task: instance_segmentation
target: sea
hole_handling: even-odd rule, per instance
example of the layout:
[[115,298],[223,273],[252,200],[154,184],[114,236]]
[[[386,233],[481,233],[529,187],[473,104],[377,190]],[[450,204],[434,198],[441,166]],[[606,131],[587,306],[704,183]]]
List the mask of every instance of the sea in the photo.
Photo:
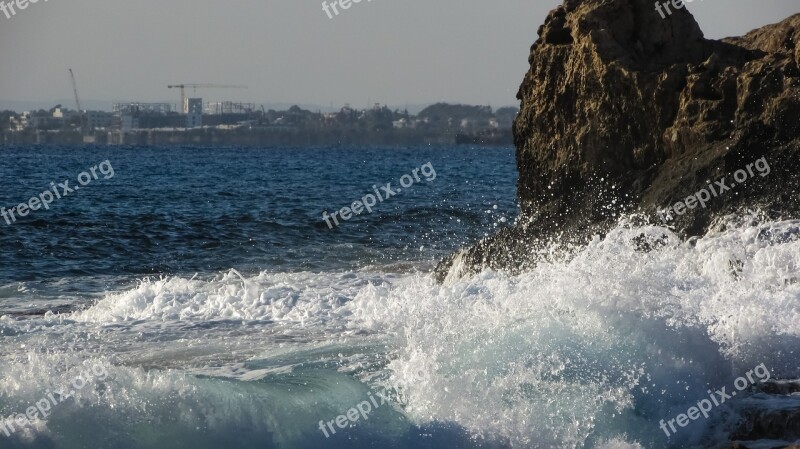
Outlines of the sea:
[[[518,274],[489,271],[437,284],[431,272],[441,259],[518,221],[515,149],[459,146],[270,148],[0,146],[0,274],[0,448],[128,449],[325,448],[576,448],[621,449],[703,447],[725,439],[739,407],[754,396],[750,386],[674,432],[659,427],[725,386],[730,393],[748,371],[752,380],[800,378],[800,222],[763,219],[758,211],[726,218],[706,235],[685,241],[667,226],[622,216],[616,227],[582,247],[545,250],[538,265]],[[642,237],[659,243],[642,250]]]

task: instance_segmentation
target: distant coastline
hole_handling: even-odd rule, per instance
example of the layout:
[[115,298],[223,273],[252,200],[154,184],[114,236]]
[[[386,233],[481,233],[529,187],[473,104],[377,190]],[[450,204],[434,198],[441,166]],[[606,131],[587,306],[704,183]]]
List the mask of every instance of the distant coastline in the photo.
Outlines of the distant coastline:
[[115,106],[115,113],[99,111],[74,111],[57,106],[51,109],[18,113],[11,111],[0,111],[0,143],[7,145],[53,144],[62,145],[216,145],[261,146],[390,145],[422,145],[427,144],[505,146],[513,145],[512,123],[519,110],[510,106],[494,111],[488,106],[455,105],[440,103],[429,106],[416,115],[375,104],[374,108],[357,110],[346,105],[334,113],[313,112],[294,106],[284,111],[257,109],[252,105],[223,113],[211,113],[187,120],[187,115],[153,105],[132,103]]

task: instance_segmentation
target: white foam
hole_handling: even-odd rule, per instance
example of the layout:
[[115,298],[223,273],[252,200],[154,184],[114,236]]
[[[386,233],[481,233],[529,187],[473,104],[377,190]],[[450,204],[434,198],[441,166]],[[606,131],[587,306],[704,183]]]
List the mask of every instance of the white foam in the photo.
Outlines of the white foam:
[[96,305],[86,310],[73,314],[70,319],[81,322],[107,323],[139,320],[186,321],[202,322],[212,320],[255,320],[305,324],[323,322],[336,319],[340,313],[347,313],[342,306],[368,283],[369,279],[361,278],[351,273],[343,273],[331,275],[308,273],[266,273],[244,280],[233,270],[223,276],[209,281],[176,277],[154,280],[145,280],[132,290],[108,295]]
[[[57,373],[44,367],[53,361],[22,361],[33,351],[21,345],[50,345],[60,359],[69,351],[61,343],[91,335],[129,347],[129,363],[114,370],[115,397],[87,390],[86,402],[140,412],[162,396],[195,407],[185,422],[245,422],[266,411],[264,403],[245,402],[241,414],[235,401],[217,410],[213,404],[227,401],[226,391],[202,391],[211,384],[194,379],[193,373],[260,384],[314,360],[332,360],[333,355],[312,352],[333,341],[348,370],[363,379],[380,379],[384,368],[372,361],[389,358],[387,385],[404,384],[405,412],[415,423],[456,422],[477,435],[506,438],[514,447],[607,448],[663,447],[667,442],[656,422],[686,411],[687,406],[707,397],[706,389],[722,387],[762,362],[778,377],[799,377],[797,346],[800,336],[800,246],[797,222],[744,223],[686,244],[664,227],[621,225],[565,260],[544,262],[518,277],[492,272],[439,285],[429,275],[364,272],[318,273],[264,273],[246,278],[232,271],[211,279],[173,277],[144,280],[130,290],[108,294],[93,307],[73,314],[22,321],[0,319],[0,333],[14,339],[16,347],[4,348],[0,394],[35,398]],[[698,442],[706,425],[722,418],[722,407],[710,420],[682,430],[670,443],[689,444]],[[647,253],[636,249],[642,235],[651,243],[661,239],[665,245]],[[390,347],[385,353],[367,337],[377,335]],[[249,367],[241,362],[252,359],[275,362]],[[288,442],[300,428],[280,434]],[[283,425],[275,415],[269,432]],[[136,367],[141,365],[163,367],[149,372]],[[180,399],[190,392],[196,400]]]
[[[359,294],[353,304],[355,316],[372,329],[392,329],[406,340],[402,356],[391,365],[401,378],[408,372],[427,372],[430,383],[411,386],[409,413],[420,422],[439,420],[459,422],[476,432],[499,434],[522,446],[534,444],[581,448],[588,438],[614,437],[614,429],[625,428],[637,439],[659,445],[658,419],[674,416],[673,411],[706,397],[705,389],[720,386],[761,362],[778,369],[797,368],[796,344],[800,335],[800,285],[791,283],[800,262],[800,242],[792,239],[776,241],[765,238],[766,231],[785,237],[794,233],[795,221],[765,225],[750,225],[699,239],[695,245],[680,242],[669,230],[657,227],[634,228],[619,226],[604,239],[597,239],[566,263],[542,263],[530,272],[512,277],[490,272],[441,287],[426,279],[404,279],[385,295]],[[637,251],[635,240],[643,234],[653,239],[665,237],[665,247],[651,252]],[[679,438],[696,441],[702,430],[688,429]],[[740,261],[741,273],[733,273]]]

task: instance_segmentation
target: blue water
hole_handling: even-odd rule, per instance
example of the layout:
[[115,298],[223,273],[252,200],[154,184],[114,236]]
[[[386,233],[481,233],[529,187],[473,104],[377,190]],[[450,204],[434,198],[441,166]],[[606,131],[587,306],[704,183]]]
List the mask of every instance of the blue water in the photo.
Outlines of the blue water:
[[[735,217],[717,231],[687,243],[666,228],[623,219],[610,233],[570,252],[544,250],[538,265],[516,275],[486,271],[466,280],[452,276],[441,286],[430,275],[436,261],[516,220],[514,149],[456,147],[271,149],[114,147],[96,148],[0,148],[0,207],[13,207],[67,179],[74,188],[81,173],[96,166],[97,179],[10,224],[0,221],[0,448],[216,449],[221,448],[507,448],[642,449],[708,447],[726,439],[745,393],[667,438],[658,422],[672,418],[762,363],[774,378],[800,378],[800,221],[771,222],[755,216]],[[428,164],[432,171],[395,196],[333,229],[324,223],[322,213],[337,211],[390,182],[396,190],[402,177]],[[643,234],[665,243],[648,253],[639,250]]]
[[[324,329],[283,333],[289,321],[277,323],[266,315],[249,317],[249,323],[228,322],[218,308],[195,322],[176,316],[142,316],[128,326],[111,323],[130,321],[127,316],[108,316],[90,328],[73,322],[64,314],[84,310],[114,294],[152,283],[201,279],[209,285],[226,282],[231,269],[249,279],[289,276],[297,278],[297,294],[315,282],[324,284],[312,296],[333,295],[336,304],[348,301],[351,288],[384,281],[378,277],[430,270],[433,264],[455,249],[511,223],[516,213],[513,149],[453,147],[276,149],[111,147],[94,148],[15,147],[0,149],[0,204],[9,209],[66,180],[75,188],[78,174],[108,160],[105,174],[42,209],[8,223],[0,220],[0,316],[7,315],[0,327],[0,347],[7,379],[39,369],[39,381],[28,385],[33,403],[60,377],[69,377],[50,363],[63,367],[80,346],[82,360],[101,350],[119,366],[165,373],[171,368],[197,379],[195,353],[178,363],[172,353],[196,344],[213,346],[216,331],[222,340],[241,334],[244,346],[255,332],[264,351],[274,350],[277,341],[295,339],[301,347],[293,358],[303,366],[293,378],[324,382],[342,362],[335,353],[329,362],[315,344],[327,338]],[[165,423],[143,430],[104,430],[74,435],[74,420],[90,427],[104,426],[82,408],[69,417],[66,407],[50,417],[46,431],[35,431],[23,438],[21,430],[5,441],[0,428],[0,448],[12,442],[23,447],[226,447],[319,447],[323,434],[312,425],[307,436],[287,443],[275,438],[281,420],[250,428],[232,417],[221,432],[188,430]],[[376,205],[372,214],[364,213],[331,229],[322,219],[323,211],[336,211],[373,192],[373,185],[400,187],[400,177],[426,164],[430,166],[411,187]],[[387,437],[351,435],[344,439],[324,441],[328,447],[370,447],[389,438],[395,447],[416,446],[433,431],[422,427]],[[224,344],[201,355],[215,360],[202,367],[226,372],[242,363],[273,365],[272,357],[254,358],[254,352],[236,356]],[[27,407],[17,384],[6,384],[0,391],[0,415],[7,416]],[[227,385],[232,389],[206,401],[216,408],[244,390],[259,387]],[[443,425],[447,439],[468,440],[467,433],[457,426]],[[287,388],[264,381],[262,394],[279,395]],[[147,361],[116,358],[133,346]],[[246,420],[265,420],[272,411],[263,411],[265,417],[251,410]],[[48,358],[37,363],[18,361],[36,354]],[[338,407],[331,406],[319,419],[339,415]],[[280,408],[303,404],[301,399],[290,398]],[[108,398],[105,407],[131,408]],[[40,318],[48,309],[62,314],[57,318]],[[119,417],[108,418],[124,424],[130,411]],[[149,421],[157,419],[144,412],[138,419]],[[270,302],[287,299],[280,292]],[[161,440],[171,435],[183,442]],[[435,446],[436,435],[424,439]],[[332,347],[340,336],[330,335]]]
[[[401,270],[434,263],[458,247],[494,231],[501,218],[513,219],[516,214],[513,149],[439,148],[403,148],[221,149],[128,147],[72,149],[45,147],[0,149],[1,204],[8,209],[66,180],[74,187],[81,172],[108,160],[115,173],[109,180],[98,169],[98,179],[60,200],[56,199],[49,210],[34,211],[10,225],[0,219],[0,247],[4,248],[0,271],[0,283],[25,282],[25,287],[59,295],[75,284],[77,294],[92,288],[104,290],[108,285],[89,285],[98,278],[113,278],[118,283],[147,276],[209,274],[234,268],[247,275],[265,270],[286,272],[359,269],[368,266],[394,266]],[[399,178],[430,162],[436,177],[430,182],[419,172],[421,180],[373,209],[331,229],[322,219],[323,211],[335,212],[373,192],[373,185],[399,187]]]

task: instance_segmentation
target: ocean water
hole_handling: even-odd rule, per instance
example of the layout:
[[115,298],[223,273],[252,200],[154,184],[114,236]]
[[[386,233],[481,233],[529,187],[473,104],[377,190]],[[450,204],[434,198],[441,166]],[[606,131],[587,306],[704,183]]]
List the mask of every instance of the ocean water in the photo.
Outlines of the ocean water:
[[[0,205],[8,209],[68,179],[74,187],[78,174],[107,160],[114,177],[98,179],[9,225],[0,220],[0,416],[12,418],[8,436],[0,426],[0,448],[639,448],[702,447],[725,438],[726,425],[735,420],[744,392],[668,438],[658,426],[716,391],[763,363],[773,378],[800,378],[799,221],[770,222],[754,216],[731,217],[717,231],[685,243],[664,226],[636,226],[623,219],[607,236],[583,248],[545,253],[536,269],[516,276],[492,272],[439,285],[429,275],[438,259],[516,220],[514,151],[510,148],[323,148],[315,149],[77,148],[0,148]],[[426,164],[436,172],[378,204],[372,214],[362,214],[331,229],[321,215],[349,205],[389,182],[397,189],[401,177]],[[20,426],[13,418],[29,412],[31,418]],[[642,239],[660,243],[642,252]]]

